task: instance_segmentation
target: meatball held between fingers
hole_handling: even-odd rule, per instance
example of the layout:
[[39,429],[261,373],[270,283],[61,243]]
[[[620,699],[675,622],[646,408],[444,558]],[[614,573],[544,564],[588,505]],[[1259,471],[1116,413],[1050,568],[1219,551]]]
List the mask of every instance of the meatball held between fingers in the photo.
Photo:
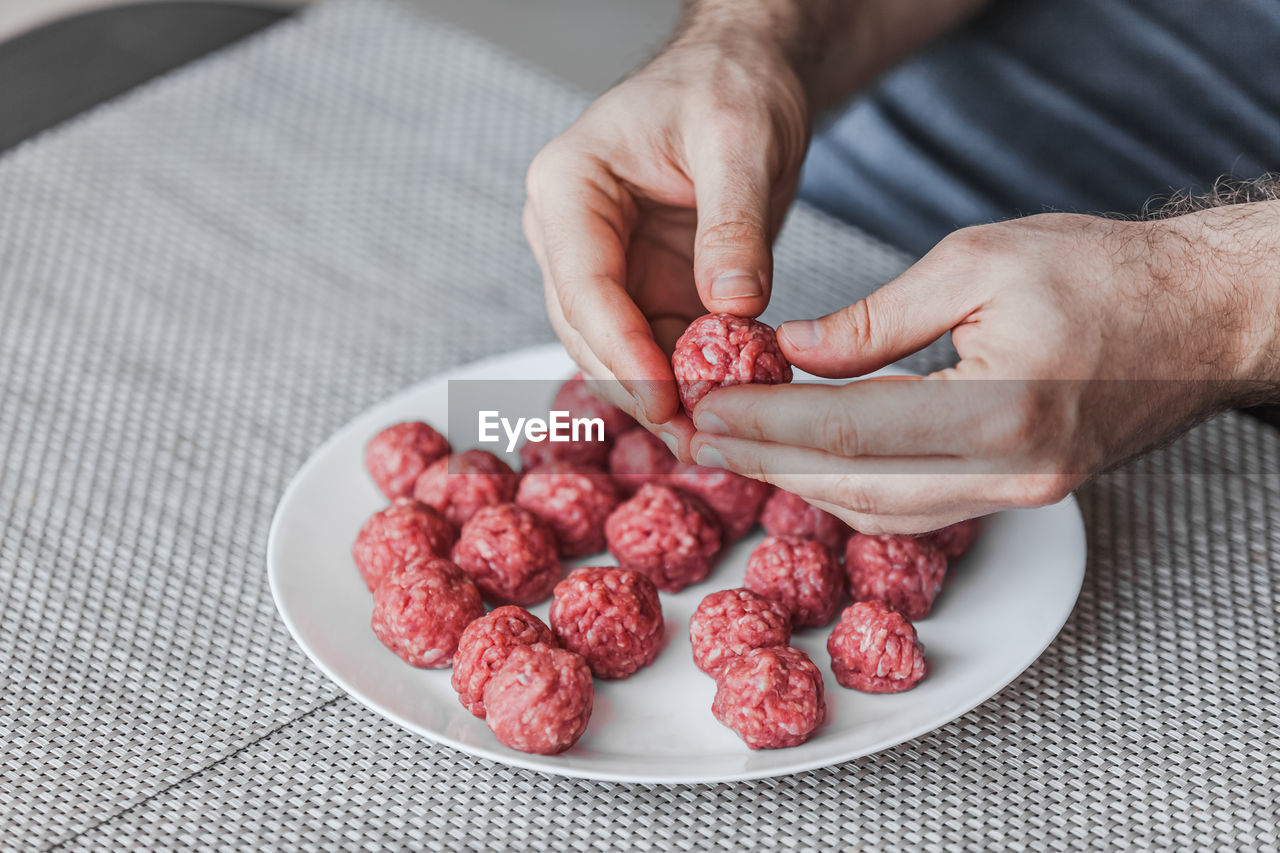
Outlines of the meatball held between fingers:
[[746,384],[784,384],[792,381],[792,367],[780,349],[773,328],[753,319],[726,314],[709,314],[694,320],[678,340],[672,358],[672,366],[682,404],[687,412],[692,413],[698,403],[709,393],[718,388]]

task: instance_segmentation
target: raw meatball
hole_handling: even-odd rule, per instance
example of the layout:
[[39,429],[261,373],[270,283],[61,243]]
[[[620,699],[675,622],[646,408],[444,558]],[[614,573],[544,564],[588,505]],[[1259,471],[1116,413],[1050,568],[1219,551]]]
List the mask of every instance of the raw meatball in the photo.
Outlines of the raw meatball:
[[856,601],[881,600],[910,620],[922,619],[928,615],[945,576],[947,561],[942,552],[924,540],[907,535],[871,535],[855,533],[846,546],[846,571],[851,597]]
[[937,547],[950,560],[955,560],[963,557],[977,540],[981,531],[981,525],[980,520],[975,518],[961,521],[919,537]]
[[635,426],[636,422],[623,410],[596,396],[592,391],[604,388],[606,381],[586,380],[582,372],[577,372],[561,386],[554,399],[553,410],[568,411],[574,417],[600,418],[604,422],[606,439],[611,442],[625,431]]
[[483,696],[488,726],[499,741],[509,747],[523,752],[549,755],[561,753],[574,745],[586,729],[593,707],[594,689],[590,669],[580,655],[548,644],[536,643],[512,648],[503,664],[485,685]]
[[619,496],[611,479],[602,472],[562,462],[552,462],[531,471],[521,479],[515,502],[534,513],[555,532],[560,556],[574,558],[599,552],[605,549],[604,523],[619,502]]
[[868,693],[892,693],[911,689],[926,675],[926,666],[923,646],[919,643],[915,629],[903,616],[880,601],[857,602],[846,608],[828,640],[827,648],[831,657],[833,674],[842,686]]
[[767,533],[773,536],[793,536],[818,541],[830,548],[835,555],[842,554],[848,538],[853,531],[849,526],[835,516],[808,503],[798,496],[781,489],[775,489],[765,502],[761,516],[761,521]]
[[819,542],[792,537],[771,537],[766,538],[750,555],[744,579],[744,587],[760,595],[778,601],[790,610],[793,627],[797,629],[828,624],[834,616],[844,594],[844,577],[836,560],[828,548]]
[[743,537],[756,523],[771,487],[766,483],[721,469],[677,463],[667,483],[702,499],[721,524],[725,546]]
[[470,578],[452,562],[438,557],[425,557],[412,563],[384,580],[375,590],[372,629],[382,643],[413,666],[425,668],[442,668],[450,665],[463,630],[474,620],[484,615],[484,609],[479,592]]
[[664,625],[657,590],[649,577],[634,571],[607,566],[577,569],[556,586],[550,614],[551,626],[563,646],[582,655],[596,676],[613,679],[624,678],[654,661],[661,649]]
[[752,750],[796,746],[808,740],[815,730],[825,722],[826,708],[822,674],[804,652],[789,646],[753,649],[725,664],[717,679],[717,690],[712,708],[714,716],[722,723],[737,732]]
[[449,443],[440,433],[427,424],[420,422],[403,422],[384,429],[368,442],[365,451],[366,466],[376,485],[390,499],[412,496],[417,477],[430,465],[450,452]]
[[451,683],[462,705],[478,717],[485,718],[486,712],[483,697],[484,688],[490,678],[506,661],[512,649],[519,646],[540,643],[553,646],[557,644],[552,632],[539,618],[519,606],[502,606],[470,623],[462,633],[454,656]]
[[352,548],[353,559],[370,591],[374,590],[383,579],[415,559],[424,556],[448,557],[456,537],[453,526],[431,507],[411,498],[395,499],[391,506],[372,515],[362,527]]
[[437,460],[418,477],[414,489],[414,497],[441,512],[454,525],[460,527],[481,507],[510,502],[514,499],[519,477],[505,462],[487,451],[472,449]]
[[637,427],[623,433],[611,448],[608,459],[608,469],[623,493],[632,494],[647,482],[667,483],[666,477],[679,462],[662,441],[643,427]]
[[520,451],[524,470],[528,470],[553,461],[561,461],[604,468],[611,445],[624,431],[635,425],[635,421],[624,411],[598,398],[591,393],[594,382],[587,382],[580,371],[561,386],[553,401],[551,410],[568,412],[570,418],[598,418],[604,423],[604,438],[601,442],[586,436],[577,441],[561,442],[541,441],[524,443]]
[[788,645],[791,635],[791,618],[786,606],[746,589],[739,588],[712,592],[701,601],[689,622],[689,633],[695,666],[713,676],[717,675],[726,663],[752,649]]
[[641,487],[634,497],[619,505],[606,522],[606,537],[609,548],[622,566],[647,574],[661,591],[677,592],[689,585],[702,580],[709,574],[721,544],[721,530],[713,515],[698,499],[665,486],[650,483]]
[[558,461],[581,466],[603,468],[607,463],[609,444],[603,441],[597,441],[580,437],[578,440],[552,442],[548,440],[526,441],[520,448],[522,470],[526,472]]
[[682,403],[687,412],[692,413],[700,400],[716,388],[745,384],[785,384],[792,380],[791,366],[779,348],[774,330],[769,326],[752,319],[725,314],[709,314],[694,320],[678,340],[672,357],[673,369]]
[[470,575],[485,598],[495,603],[527,605],[545,600],[561,575],[555,537],[550,528],[530,511],[513,503],[505,503],[480,508],[463,527],[453,551],[453,561]]

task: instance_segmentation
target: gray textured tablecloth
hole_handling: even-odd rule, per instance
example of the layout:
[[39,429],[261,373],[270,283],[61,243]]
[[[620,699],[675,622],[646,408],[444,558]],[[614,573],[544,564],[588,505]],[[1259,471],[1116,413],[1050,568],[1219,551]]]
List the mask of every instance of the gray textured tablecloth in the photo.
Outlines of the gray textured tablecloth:
[[[1061,637],[1029,671],[991,701],[942,729],[880,755],[784,779],[731,785],[638,787],[553,778],[481,762],[398,729],[339,693],[297,650],[274,611],[263,560],[270,515],[289,476],[323,438],[369,404],[436,369],[550,338],[519,227],[523,166],[541,143],[574,117],[584,99],[475,40],[385,0],[337,0],[92,113],[0,159],[0,729],[0,848],[129,849],[193,846],[266,849],[617,850],[797,849],[1277,849],[1277,555],[1280,551],[1280,440],[1265,427],[1235,415],[1217,418],[1171,448],[1081,490],[1092,555],[1081,599]],[[828,311],[891,276],[906,260],[846,228],[799,209],[779,248],[776,319]]]

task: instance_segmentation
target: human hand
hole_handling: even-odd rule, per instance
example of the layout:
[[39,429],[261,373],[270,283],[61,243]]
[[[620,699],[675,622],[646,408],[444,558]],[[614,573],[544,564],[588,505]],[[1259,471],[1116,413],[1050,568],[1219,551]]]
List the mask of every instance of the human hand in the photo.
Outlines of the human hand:
[[1090,475],[1170,439],[1198,420],[1226,407],[1275,396],[1280,362],[1280,204],[1268,203],[1215,209],[1158,222],[1117,221],[1079,215],[1049,214],[957,231],[905,273],[867,298],[819,320],[782,324],[779,342],[792,364],[822,377],[862,376],[927,345],[951,329],[960,362],[923,379],[891,378],[838,385],[742,386],[713,391],[696,409],[691,450],[700,464],[724,467],[780,485],[865,532],[916,533],[1003,508],[1046,505],[1064,497]]
[[778,48],[737,31],[731,43],[704,37],[679,39],[655,60],[596,101],[576,123],[542,149],[528,171],[524,230],[542,273],[549,318],[570,354],[589,377],[599,380],[614,402],[656,431],[685,458],[693,427],[681,413],[668,355],[688,322],[709,311],[756,317],[768,304],[772,280],[771,245],[793,194],[808,139],[810,117],[800,85]]

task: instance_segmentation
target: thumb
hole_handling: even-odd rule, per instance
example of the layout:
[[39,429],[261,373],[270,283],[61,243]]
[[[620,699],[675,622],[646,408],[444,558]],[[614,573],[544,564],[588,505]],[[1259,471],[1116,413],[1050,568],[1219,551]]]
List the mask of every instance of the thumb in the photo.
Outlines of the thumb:
[[770,245],[770,181],[766,167],[746,164],[743,159],[719,151],[710,153],[694,170],[697,228],[694,251],[695,280],[702,303],[711,312],[753,317],[763,312],[768,305],[772,281],[772,255]]
[[943,280],[931,273],[914,267],[860,301],[818,319],[786,322],[778,328],[778,339],[785,355],[796,366],[817,376],[843,378],[870,373],[925,347],[962,322],[973,310],[965,296],[966,290],[954,280]]

